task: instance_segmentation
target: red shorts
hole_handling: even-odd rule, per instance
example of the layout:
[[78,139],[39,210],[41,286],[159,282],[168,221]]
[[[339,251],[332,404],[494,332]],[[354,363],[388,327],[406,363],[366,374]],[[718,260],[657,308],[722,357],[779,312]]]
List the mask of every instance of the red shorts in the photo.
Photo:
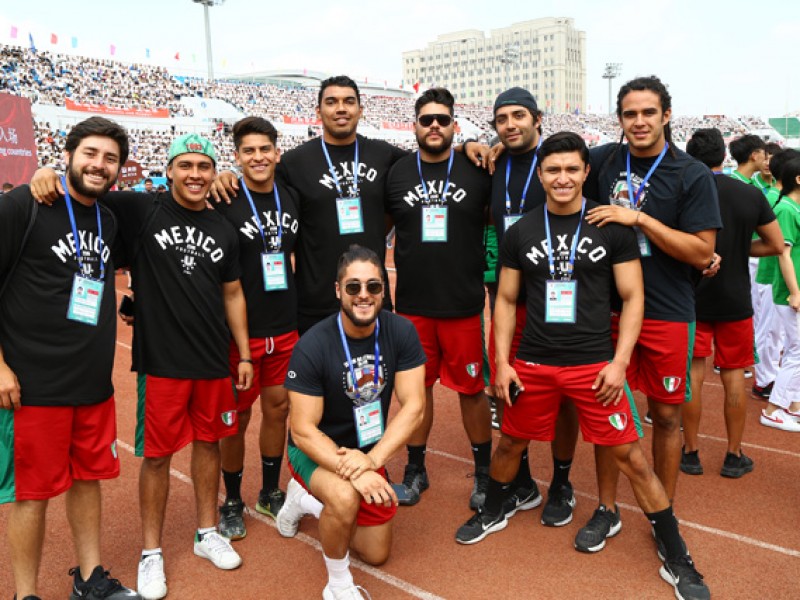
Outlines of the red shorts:
[[706,358],[712,355],[712,340],[714,349],[714,364],[725,369],[739,369],[754,365],[754,331],[752,317],[743,320],[723,322],[697,322],[693,357]]
[[14,492],[13,497],[3,494],[5,501],[44,500],[60,495],[71,487],[73,480],[89,481],[116,478],[120,472],[120,465],[117,453],[115,402],[113,396],[106,401],[92,405],[69,407],[24,406],[13,413],[13,464]]
[[[368,527],[382,525],[389,522],[397,514],[397,506],[393,504],[389,507],[382,505],[367,503],[362,496],[357,517],[357,525],[361,527]],[[293,467],[290,458],[287,462],[291,474],[296,481],[307,491],[311,493],[307,484],[304,480]],[[298,451],[302,457],[301,461],[307,466],[311,459],[295,447],[295,456]],[[385,467],[381,467],[377,472],[381,474],[384,478],[388,480],[387,473]]]
[[521,439],[544,441],[552,441],[555,437],[555,426],[561,402],[566,399],[572,400],[576,408],[584,441],[603,446],[615,446],[636,441],[638,437],[632,412],[626,394],[616,406],[604,406],[598,402],[591,387],[600,371],[608,362],[563,367],[544,365],[517,360],[514,367],[525,389],[512,407],[505,405],[501,430],[504,434]]
[[442,385],[460,393],[471,395],[481,392],[484,387],[482,372],[483,358],[483,350],[481,314],[463,318],[435,318],[402,314],[414,324],[427,358],[425,380],[425,386],[430,387],[440,378]]
[[[284,384],[290,358],[294,347],[299,338],[296,330],[277,336],[265,338],[250,338],[249,343],[254,372],[253,384],[250,389],[242,391],[236,391],[237,408],[240,413],[250,409],[260,394],[263,388]],[[232,339],[230,346],[229,355],[231,376],[236,380],[238,376],[239,354],[236,344]]]
[[[682,404],[690,399],[690,387],[686,385],[691,362],[695,327],[694,323],[662,321],[644,318],[641,331],[633,352],[627,372],[627,381],[632,390],[638,389],[649,398],[667,404]],[[612,336],[616,344],[618,333],[619,317],[615,313],[612,317]]]
[[238,429],[238,422],[233,382],[229,377],[205,380],[175,379],[138,374],[138,397],[136,439],[136,455],[152,458],[172,455],[193,441],[213,442],[236,433]]
[[[516,304],[516,324],[510,351],[509,362],[513,365],[513,360],[519,347],[523,331],[526,321],[526,304]],[[488,353],[490,373],[490,385],[495,385],[496,369],[496,355],[494,332],[494,320],[492,320],[488,345]]]

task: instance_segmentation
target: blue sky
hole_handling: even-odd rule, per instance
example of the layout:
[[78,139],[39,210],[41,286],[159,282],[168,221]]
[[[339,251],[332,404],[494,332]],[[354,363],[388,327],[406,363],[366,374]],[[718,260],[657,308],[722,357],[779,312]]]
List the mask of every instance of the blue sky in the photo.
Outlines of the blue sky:
[[[605,62],[622,62],[622,76],[614,82],[614,87],[634,76],[656,74],[670,86],[676,115],[713,114],[775,116],[800,111],[800,79],[795,68],[800,36],[800,3],[796,0],[729,1],[705,0],[572,0],[499,3],[469,0],[398,0],[393,2],[360,0],[271,2],[251,0],[230,0],[210,9],[215,73],[229,75],[264,69],[296,68],[350,75],[357,79],[400,84],[402,51],[423,47],[442,33],[466,29],[490,30],[520,21],[548,16],[573,18],[577,28],[586,32],[588,104],[592,112],[608,111],[608,84],[601,76]],[[0,42],[26,44],[30,32],[38,48],[74,54],[108,57],[113,43],[119,60],[154,63],[201,75],[206,73],[205,35],[202,7],[189,0],[84,0],[70,3],[52,0],[6,1],[0,11]],[[57,46],[49,42],[53,32],[59,37]],[[11,27],[17,27],[17,39],[11,39]],[[72,37],[77,38],[77,49],[71,47]]]

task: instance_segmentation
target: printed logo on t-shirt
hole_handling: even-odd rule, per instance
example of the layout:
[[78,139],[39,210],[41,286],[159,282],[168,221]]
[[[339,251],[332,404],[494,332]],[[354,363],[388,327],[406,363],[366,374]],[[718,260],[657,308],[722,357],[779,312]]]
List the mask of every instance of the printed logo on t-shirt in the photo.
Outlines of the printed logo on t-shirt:
[[292,370],[289,370],[287,374],[288,378],[293,379],[295,379],[297,376],[296,372]]
[[221,413],[220,417],[223,423],[227,426],[231,426],[235,423],[236,417],[236,411],[228,411]]
[[624,413],[615,413],[607,417],[611,425],[615,429],[619,431],[624,431],[627,425],[627,415]]
[[[385,387],[385,373],[383,365],[380,365],[378,372],[378,382],[375,386],[375,362],[372,353],[358,357],[353,357],[355,375],[359,398],[359,402],[364,403],[378,399]],[[347,363],[344,363],[343,384],[345,394],[352,400],[356,400],[356,389],[353,384],[351,371]]]
[[681,384],[682,378],[673,376],[671,377],[663,377],[663,384],[666,391],[670,393],[675,392]]
[[[277,241],[277,211],[261,211],[259,217],[264,228],[266,236],[271,245],[275,245]],[[239,228],[241,234],[250,240],[261,239],[257,222],[255,216],[251,215]],[[281,217],[281,228],[283,235],[290,231],[295,234],[297,234],[299,226],[298,220],[287,212],[282,212]]]
[[[628,188],[626,172],[622,171],[618,176],[617,180],[613,183],[610,191],[609,198],[610,204],[631,208],[631,201],[633,194]],[[642,179],[638,174],[631,173],[631,183],[634,188],[634,194],[641,187]],[[650,183],[648,182],[638,199],[637,205],[640,206],[644,203]]]
[[[553,253],[557,271],[561,273],[567,273],[572,242],[574,235],[570,234],[556,234],[553,246]],[[599,240],[595,240],[588,236],[582,236],[576,247],[576,260],[579,261],[587,257],[592,263],[596,263],[608,255],[608,250],[603,246],[594,246]],[[537,245],[532,245],[525,256],[531,263],[538,266],[541,262],[546,264],[548,260],[548,242],[546,238]]]
[[469,376],[473,378],[477,377],[480,371],[480,367],[479,363],[475,362],[474,363],[470,363],[466,365],[466,370]]
[[184,274],[191,275],[196,265],[196,260],[209,258],[213,263],[217,263],[224,258],[225,254],[224,250],[218,246],[215,238],[200,230],[196,227],[176,225],[154,233],[153,237],[163,251],[173,247],[179,253],[183,255],[180,262],[181,268]]
[[433,179],[425,182],[425,187],[420,183],[406,193],[403,199],[409,206],[413,207],[415,203],[429,202],[434,204],[452,202],[458,203],[465,199],[467,195],[466,190],[457,186],[457,184],[451,181],[447,184],[446,197],[444,187],[445,181]]
[[[94,233],[90,231],[78,230],[81,252],[81,259],[83,270],[82,274],[87,277],[91,277],[93,272],[99,276],[98,257],[102,251],[102,261],[107,264],[110,257],[110,248]],[[75,261],[77,256],[75,240],[73,234],[70,232],[55,244],[51,246],[51,250],[62,263],[66,263],[69,261]]]
[[[346,197],[355,197],[359,195],[359,190],[353,186],[354,177],[353,175],[356,168],[354,161],[346,161],[332,165],[332,171],[325,171],[319,180],[320,184],[329,189],[335,191],[337,190],[337,179]],[[363,162],[359,162],[357,169],[357,176],[359,183],[365,181],[374,182],[377,177],[378,173],[375,168],[369,168]]]

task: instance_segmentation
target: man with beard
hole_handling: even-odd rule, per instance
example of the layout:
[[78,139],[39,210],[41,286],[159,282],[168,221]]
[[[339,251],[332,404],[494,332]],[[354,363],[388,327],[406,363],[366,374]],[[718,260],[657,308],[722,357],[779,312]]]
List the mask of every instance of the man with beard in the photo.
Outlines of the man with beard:
[[118,229],[113,215],[95,202],[113,185],[128,154],[128,136],[119,124],[94,116],[74,126],[67,137],[65,147],[68,169],[62,196],[51,205],[35,209],[29,186],[20,186],[2,198],[0,212],[0,344],[0,503],[13,502],[8,521],[8,535],[17,599],[34,600],[45,532],[45,517],[49,499],[66,492],[66,509],[79,564],[69,572],[74,575],[72,598],[140,598],[122,585],[100,565],[101,490],[98,480],[118,477],[120,466],[116,451],[116,423],[112,381],[116,327],[113,265],[109,257]]
[[433,421],[433,385],[437,380],[458,393],[464,426],[471,444],[475,466],[475,480],[469,504],[475,510],[482,504],[485,494],[491,455],[491,416],[484,392],[482,373],[483,348],[481,314],[484,307],[483,267],[483,228],[486,223],[491,181],[487,173],[453,150],[454,122],[454,97],[445,88],[430,88],[415,103],[415,130],[419,151],[398,161],[388,175],[386,209],[396,228],[395,261],[397,270],[396,311],[414,323],[427,356],[425,380],[426,392],[425,418],[408,442],[408,462],[398,496],[402,504],[416,504],[429,485],[425,462],[426,445]]
[[[381,261],[373,251],[354,245],[339,258],[335,289],[341,309],[312,328],[298,342],[291,359],[285,385],[289,389],[291,430],[288,453],[292,474],[285,503],[277,519],[278,530],[285,538],[294,536],[304,513],[318,517],[320,540],[329,579],[322,596],[324,600],[352,600],[363,598],[360,587],[355,586],[349,567],[349,549],[368,565],[381,565],[389,558],[392,538],[392,518],[396,512],[397,498],[385,475],[385,463],[404,444],[423,418],[425,355],[411,322],[382,309],[384,288]],[[387,419],[393,392],[401,406],[387,426]]]

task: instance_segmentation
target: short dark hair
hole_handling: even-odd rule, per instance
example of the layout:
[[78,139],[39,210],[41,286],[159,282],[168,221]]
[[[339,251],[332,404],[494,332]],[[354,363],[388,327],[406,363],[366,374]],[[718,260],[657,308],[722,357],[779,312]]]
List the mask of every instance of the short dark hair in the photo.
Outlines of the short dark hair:
[[581,158],[585,165],[589,165],[590,157],[588,149],[582,137],[574,132],[564,131],[554,134],[543,141],[537,153],[539,169],[547,156],[558,153],[579,152]]
[[126,162],[129,154],[129,141],[125,129],[115,122],[106,118],[94,116],[82,121],[74,126],[67,136],[65,144],[65,151],[72,153],[77,149],[83,139],[93,136],[109,137],[118,144],[119,149],[120,167]]
[[788,195],[800,187],[800,183],[797,182],[797,179],[800,175],[800,157],[795,157],[785,163],[782,169],[781,180],[782,187],[780,197]]
[[704,128],[696,130],[692,137],[687,143],[686,149],[687,153],[710,168],[718,167],[722,164],[725,158],[725,143],[721,132],[715,128]]
[[153,181],[150,177],[148,177],[144,179],[144,182],[145,184],[149,182],[150,183],[151,183],[152,185]]
[[776,154],[782,150],[781,145],[775,142],[767,142],[765,145],[765,153],[771,156]]
[[748,162],[752,153],[759,150],[764,150],[766,144],[762,138],[753,134],[747,134],[736,139],[730,142],[729,147],[730,154],[737,163],[742,164]]
[[371,249],[353,243],[338,259],[337,270],[337,282],[341,282],[344,277],[345,272],[349,265],[355,262],[369,262],[376,266],[381,273],[383,272],[383,266],[381,261],[377,254]]
[[415,116],[418,116],[423,106],[430,103],[435,103],[447,106],[451,116],[454,114],[454,107],[455,101],[451,92],[443,87],[428,88],[416,101],[414,106]]
[[[665,113],[672,108],[671,102],[672,100],[666,85],[655,75],[634,78],[624,84],[620,89],[617,96],[616,110],[618,118],[622,119],[622,103],[625,97],[630,93],[636,91],[650,91],[654,93],[659,97],[662,113]],[[670,148],[670,153],[674,155],[674,145],[672,141],[670,123],[667,123],[664,128],[665,139]]]
[[320,85],[320,89],[318,93],[318,106],[321,105],[323,94],[326,88],[331,86],[342,87],[348,87],[354,90],[358,104],[360,105],[360,94],[358,86],[353,79],[345,75],[340,75],[328,78],[322,81]]
[[271,122],[261,117],[251,116],[242,119],[236,122],[233,127],[233,135],[234,147],[238,150],[241,145],[243,137],[250,134],[259,134],[266,135],[274,145],[277,145],[278,132]]
[[790,161],[800,157],[800,152],[790,148],[786,148],[773,155],[769,162],[769,167],[774,179],[782,183],[782,171],[785,165]]

